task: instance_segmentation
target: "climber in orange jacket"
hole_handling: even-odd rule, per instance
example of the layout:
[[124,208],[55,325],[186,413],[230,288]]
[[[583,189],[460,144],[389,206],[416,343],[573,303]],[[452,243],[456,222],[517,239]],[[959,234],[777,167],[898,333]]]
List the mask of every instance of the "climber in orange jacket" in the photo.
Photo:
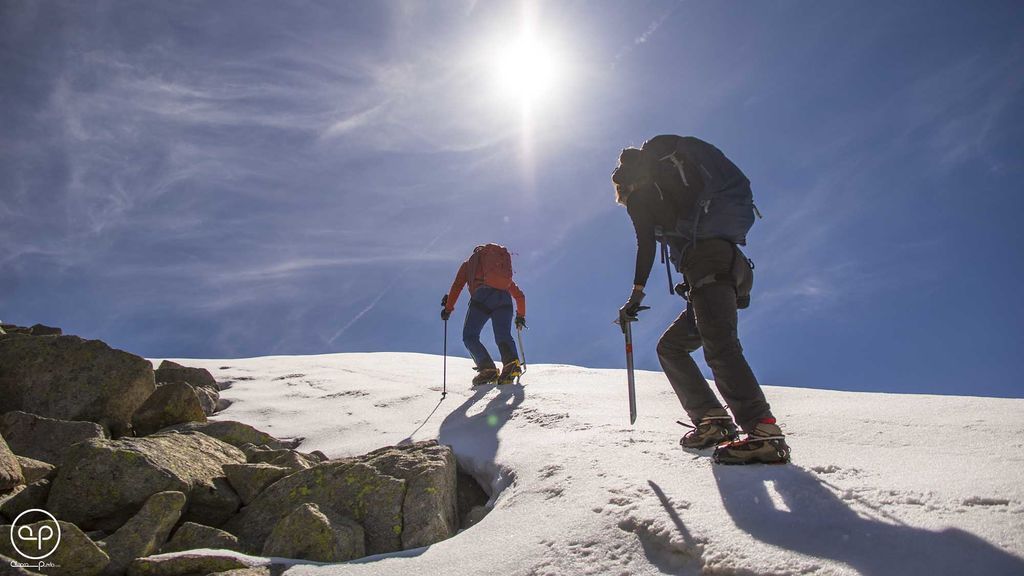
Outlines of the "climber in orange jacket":
[[[522,372],[515,341],[511,333],[513,318],[513,298],[515,302],[515,326],[520,329],[525,327],[525,295],[512,279],[511,256],[505,247],[495,244],[485,244],[475,248],[473,254],[460,266],[441,312],[443,321],[449,318],[464,285],[469,285],[470,301],[463,329],[463,341],[475,362],[478,374],[473,380],[473,386],[491,383],[505,384],[513,382]],[[484,325],[490,319],[503,366],[500,375],[486,347],[480,342],[480,334]]]

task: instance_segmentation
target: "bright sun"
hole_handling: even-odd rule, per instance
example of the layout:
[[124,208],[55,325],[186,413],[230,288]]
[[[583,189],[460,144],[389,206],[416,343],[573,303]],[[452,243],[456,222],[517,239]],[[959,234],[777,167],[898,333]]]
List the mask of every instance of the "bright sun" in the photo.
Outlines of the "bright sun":
[[550,46],[546,45],[535,33],[527,32],[498,51],[494,63],[494,71],[497,88],[504,97],[513,99],[525,105],[531,106],[548,97],[555,87],[560,73],[557,56]]

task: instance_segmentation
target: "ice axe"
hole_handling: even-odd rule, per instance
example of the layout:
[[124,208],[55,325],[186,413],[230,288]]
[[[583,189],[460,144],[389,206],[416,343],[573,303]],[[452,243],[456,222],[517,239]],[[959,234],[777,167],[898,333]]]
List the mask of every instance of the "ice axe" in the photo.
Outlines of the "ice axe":
[[517,337],[519,345],[519,350],[521,358],[521,368],[520,375],[516,378],[516,383],[520,384],[521,380],[521,376],[526,373],[527,368],[525,350],[522,339],[522,328],[517,325]]
[[620,312],[620,317],[613,322],[619,325],[624,335],[625,343],[626,362],[629,406],[630,412],[630,424],[634,424],[637,417],[633,355],[632,337],[630,324],[638,320],[636,313],[651,308],[647,306],[638,306],[633,316],[624,312]]
[[[447,317],[444,321],[443,355],[443,383],[442,400],[446,395],[446,367],[447,345]],[[441,305],[442,309],[445,309],[448,301],[448,294],[445,294],[441,300]]]

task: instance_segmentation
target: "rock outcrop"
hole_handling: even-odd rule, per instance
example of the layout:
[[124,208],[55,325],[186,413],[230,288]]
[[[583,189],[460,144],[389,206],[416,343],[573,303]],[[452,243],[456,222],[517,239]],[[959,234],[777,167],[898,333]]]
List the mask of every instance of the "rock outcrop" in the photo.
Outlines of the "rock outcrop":
[[8,491],[17,486],[25,484],[25,480],[19,463],[15,455],[8,446],[2,435],[0,435],[0,492]]
[[175,433],[171,432],[146,437],[115,440],[94,439],[76,445],[69,449],[54,481],[47,504],[48,509],[59,517],[71,521],[88,530],[114,531],[130,519],[154,493],[174,490],[186,494],[188,502],[184,519],[217,527],[227,520],[240,506],[240,500],[223,475],[222,467],[226,464],[245,463],[244,454],[236,448],[200,433]]
[[47,418],[20,411],[11,411],[0,416],[0,432],[7,440],[12,450],[17,454],[58,466],[64,452],[71,445],[94,438],[107,438],[103,427],[93,422],[81,421],[70,421]]
[[96,422],[106,427],[115,438],[130,433],[131,416],[155,389],[154,376],[151,363],[143,358],[110,347],[98,340],[86,340],[73,336],[47,336],[43,337],[13,337],[0,339],[0,394],[6,410],[18,410],[50,418]]
[[166,383],[185,382],[192,386],[206,415],[212,415],[217,411],[220,398],[220,389],[215,379],[207,369],[187,367],[165,359],[155,371],[155,380],[158,386]]
[[173,553],[141,558],[133,561],[128,570],[128,576],[187,576],[204,575],[237,569],[250,568],[251,563],[233,555],[188,554],[179,553]]
[[182,382],[187,382],[193,386],[202,387],[208,387],[218,391],[218,387],[215,379],[207,369],[187,367],[171,361],[164,360],[155,371],[155,381],[159,383]]
[[165,431],[179,431],[184,432],[189,431],[200,432],[236,447],[241,448],[247,444],[252,444],[256,446],[265,445],[270,449],[284,449],[293,447],[287,443],[244,423],[233,421],[223,420],[219,421],[196,422],[170,427]]
[[[47,575],[60,576],[98,576],[110,562],[108,555],[74,524],[58,520],[60,528],[60,543],[44,561],[51,563],[56,567],[44,569]],[[0,526],[0,554],[13,558],[24,558],[12,547],[11,525]],[[27,525],[36,534],[42,526],[52,527],[52,521],[48,520]],[[42,553],[35,549],[33,541],[27,541],[21,551],[31,555]],[[48,545],[44,540],[44,547]]]
[[259,463],[255,464],[230,464],[224,466],[225,475],[241,499],[243,505],[247,505],[268,487],[282,478],[294,472],[290,469],[266,464]]
[[220,549],[236,551],[241,551],[241,546],[238,540],[234,535],[219,529],[190,522],[185,522],[162,548],[160,553],[166,553],[200,549]]
[[206,414],[193,387],[184,382],[175,382],[160,385],[132,416],[132,422],[136,435],[143,436],[152,434],[166,427],[188,422],[206,422]]
[[294,450],[265,450],[257,448],[244,449],[250,463],[263,463],[286,468],[295,471],[307,469],[320,463],[319,459],[310,455],[303,454]]
[[180,492],[159,492],[150,497],[140,511],[118,530],[103,541],[106,551],[110,558],[110,562],[103,572],[104,576],[119,576],[125,573],[133,560],[156,553],[167,540],[172,529],[179,519],[186,503],[186,496]]
[[385,474],[402,479],[406,482],[406,492],[403,502],[402,514],[403,518],[402,549],[409,549],[432,544],[452,536],[458,531],[456,474],[457,464],[450,447],[440,445],[434,440],[407,445],[382,448],[359,458]]
[[456,464],[450,448],[429,441],[378,450],[357,458],[329,461],[295,473],[274,483],[226,525],[226,529],[237,535],[247,549],[261,550],[274,526],[301,504],[314,502],[322,511],[356,520],[364,529],[367,555],[428,545],[452,536],[458,529],[456,510]]
[[351,519],[339,516],[329,511],[324,512],[315,504],[307,503],[301,505],[281,520],[274,528],[263,547],[262,555],[268,557],[278,557],[309,560],[321,562],[342,562],[361,557],[365,555],[363,528]]
[[210,416],[218,411],[219,396],[219,392],[207,387],[198,387],[192,386],[193,390],[197,397],[205,415]]
[[30,484],[39,480],[47,478],[56,473],[56,467],[45,462],[21,456],[16,456],[17,460],[22,472],[26,484]]
[[25,511],[32,509],[44,509],[51,486],[50,480],[43,479],[26,486],[20,487],[6,497],[0,497],[0,514],[12,521]]
[[[59,567],[40,569],[49,576],[197,576],[233,572],[227,576],[271,576],[285,569],[237,551],[323,562],[343,562],[367,555],[427,546],[449,537],[485,512],[486,495],[475,483],[466,490],[450,448],[433,441],[383,448],[359,457],[330,460],[322,452],[304,453],[296,450],[302,438],[282,440],[240,422],[205,420],[228,401],[220,399],[218,384],[209,371],[164,361],[155,372],[149,362],[96,341],[88,341],[41,325],[30,328],[12,327],[12,334],[0,334],[0,518],[0,554],[15,555],[9,522],[34,507],[47,510],[60,519],[61,545],[46,559]],[[0,575],[31,573],[9,565],[0,567]],[[25,514],[21,524],[42,518]]]

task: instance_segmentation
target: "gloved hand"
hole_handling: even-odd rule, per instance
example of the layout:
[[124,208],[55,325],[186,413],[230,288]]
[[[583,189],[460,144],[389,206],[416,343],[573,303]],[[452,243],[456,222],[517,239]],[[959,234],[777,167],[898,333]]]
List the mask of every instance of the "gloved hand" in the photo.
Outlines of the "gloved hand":
[[527,327],[525,317],[521,315],[517,315],[515,319],[515,324],[516,328],[520,330]]
[[447,321],[450,317],[452,312],[453,311],[446,308],[442,308],[441,313],[441,318],[443,321]]
[[642,301],[645,295],[641,288],[634,287],[628,300],[619,310],[620,321],[635,321],[637,318],[637,314],[640,310]]

